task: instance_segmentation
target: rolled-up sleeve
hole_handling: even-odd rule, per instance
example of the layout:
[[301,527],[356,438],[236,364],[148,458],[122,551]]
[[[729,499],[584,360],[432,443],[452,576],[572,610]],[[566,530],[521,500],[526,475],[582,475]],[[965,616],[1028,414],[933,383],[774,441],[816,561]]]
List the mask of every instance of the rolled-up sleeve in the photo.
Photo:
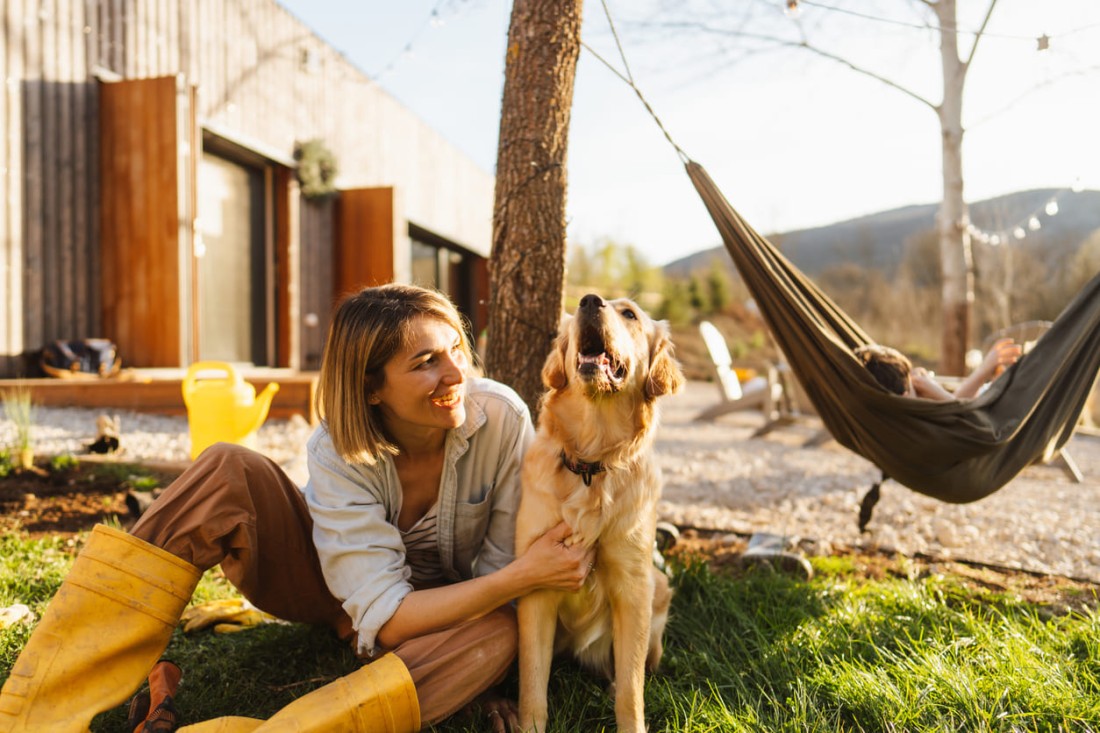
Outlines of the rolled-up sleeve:
[[405,548],[397,528],[388,521],[385,489],[378,473],[380,466],[369,467],[353,466],[339,458],[332,447],[330,438],[322,428],[310,438],[308,449],[309,480],[302,490],[313,520],[313,538],[326,582],[334,596],[340,600],[358,634],[357,648],[360,654],[371,654],[375,647],[378,630],[390,619],[406,595],[412,591],[405,561]]

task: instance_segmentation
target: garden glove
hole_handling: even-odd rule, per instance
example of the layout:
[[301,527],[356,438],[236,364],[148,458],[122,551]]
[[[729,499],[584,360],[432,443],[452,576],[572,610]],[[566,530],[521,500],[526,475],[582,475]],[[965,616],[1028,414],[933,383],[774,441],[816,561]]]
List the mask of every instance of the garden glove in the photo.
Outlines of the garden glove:
[[240,598],[211,601],[195,605],[185,610],[181,617],[184,633],[189,633],[213,626],[214,633],[233,633],[249,627],[279,621],[275,617],[254,607],[249,601]]

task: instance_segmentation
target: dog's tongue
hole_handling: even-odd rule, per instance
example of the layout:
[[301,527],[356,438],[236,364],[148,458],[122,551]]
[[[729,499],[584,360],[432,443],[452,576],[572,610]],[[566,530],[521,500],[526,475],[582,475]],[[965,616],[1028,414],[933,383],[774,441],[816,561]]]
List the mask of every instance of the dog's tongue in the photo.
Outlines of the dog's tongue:
[[578,369],[582,372],[589,372],[598,370],[602,371],[610,377],[611,376],[610,367],[610,361],[605,352],[597,355],[588,355],[580,354],[578,358]]

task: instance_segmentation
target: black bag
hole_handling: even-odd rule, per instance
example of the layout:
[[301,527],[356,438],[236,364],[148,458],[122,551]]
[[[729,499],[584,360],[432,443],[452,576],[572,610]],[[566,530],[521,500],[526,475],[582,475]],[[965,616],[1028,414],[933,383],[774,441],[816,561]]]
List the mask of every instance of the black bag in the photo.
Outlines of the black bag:
[[43,370],[51,376],[61,378],[100,378],[114,376],[120,371],[121,361],[114,343],[107,339],[97,338],[66,340],[57,340],[43,347],[40,363]]

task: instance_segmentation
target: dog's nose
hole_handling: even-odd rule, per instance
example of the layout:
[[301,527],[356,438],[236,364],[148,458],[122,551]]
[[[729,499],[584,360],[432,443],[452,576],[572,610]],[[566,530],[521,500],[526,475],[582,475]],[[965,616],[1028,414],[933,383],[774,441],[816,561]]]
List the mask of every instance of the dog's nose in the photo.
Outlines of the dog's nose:
[[579,304],[581,310],[595,310],[604,306],[605,302],[599,295],[593,294],[590,293],[582,297]]

